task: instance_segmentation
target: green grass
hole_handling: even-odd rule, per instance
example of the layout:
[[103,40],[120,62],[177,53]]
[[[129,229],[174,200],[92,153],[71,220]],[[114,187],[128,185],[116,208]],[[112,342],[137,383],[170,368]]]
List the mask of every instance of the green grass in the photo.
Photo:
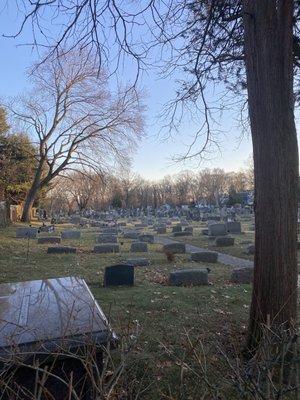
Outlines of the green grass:
[[[199,377],[182,367],[182,360],[193,364],[197,373],[201,373],[188,345],[187,337],[199,347],[199,339],[203,345],[203,353],[207,359],[208,376],[216,382],[227,374],[222,359],[216,349],[216,344],[221,342],[223,350],[232,352],[233,348],[241,349],[246,328],[251,289],[250,285],[233,285],[229,283],[231,267],[220,264],[202,265],[211,269],[210,279],[211,285],[204,287],[171,287],[166,284],[168,274],[172,269],[185,268],[191,264],[185,255],[176,258],[174,265],[168,263],[159,245],[149,245],[150,252],[146,254],[133,254],[129,252],[130,240],[122,240],[121,254],[92,254],[91,250],[96,242],[97,229],[88,228],[82,229],[82,239],[65,241],[64,244],[78,246],[78,254],[60,255],[47,255],[46,250],[49,245],[39,245],[36,240],[30,240],[27,260],[28,241],[24,239],[15,239],[16,225],[0,231],[0,283],[69,276],[79,276],[85,278],[100,305],[108,316],[114,329],[119,333],[135,334],[138,326],[139,335],[138,344],[130,357],[136,380],[145,387],[151,385],[143,394],[143,399],[210,399],[209,394],[201,398],[205,390],[205,385],[199,386]],[[102,288],[104,268],[127,258],[140,256],[150,258],[152,266],[136,268],[134,287]],[[225,392],[231,393],[223,382]],[[67,226],[58,226],[58,231]],[[240,398],[230,394],[230,398]]]

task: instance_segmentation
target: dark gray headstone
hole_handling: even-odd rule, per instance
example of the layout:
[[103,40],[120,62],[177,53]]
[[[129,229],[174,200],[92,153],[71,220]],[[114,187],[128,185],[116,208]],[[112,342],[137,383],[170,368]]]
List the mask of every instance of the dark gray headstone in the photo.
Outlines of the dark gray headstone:
[[187,231],[182,231],[180,232],[175,232],[173,233],[173,237],[177,237],[192,236],[193,234],[194,233]]
[[80,239],[81,237],[81,231],[75,230],[66,230],[61,233],[61,238],[64,239]]
[[150,234],[142,234],[140,235],[139,235],[138,239],[139,241],[148,243],[153,244],[154,242],[154,235]]
[[223,247],[232,246],[234,245],[234,238],[230,237],[217,237],[215,240],[215,245],[219,247]]
[[181,232],[182,230],[182,226],[178,225],[174,226],[172,229],[172,233]]
[[126,260],[126,264],[135,266],[136,267],[138,266],[145,267],[150,265],[150,260],[146,258],[133,258],[135,259],[130,259]]
[[193,227],[189,226],[187,226],[186,228],[185,226],[184,232],[194,233],[193,232]]
[[157,229],[156,230],[158,234],[166,234],[166,227],[165,226],[163,227],[157,227]]
[[98,243],[117,243],[118,241],[118,239],[116,235],[108,234],[104,234],[102,233],[98,235],[97,240]]
[[16,237],[19,238],[35,238],[37,237],[38,229],[33,227],[18,227],[16,231]]
[[169,284],[173,286],[194,285],[196,286],[201,285],[208,285],[208,270],[206,269],[198,269],[192,268],[194,269],[185,269],[174,271],[171,272],[169,276]]
[[166,251],[170,252],[174,254],[182,254],[186,253],[186,247],[185,243],[171,243],[163,246],[163,250]]
[[143,242],[133,242],[131,245],[130,251],[133,252],[148,252],[148,247],[147,243]]
[[217,223],[213,223],[215,224],[210,224],[208,228],[209,230],[209,235],[212,236],[225,236],[227,233],[225,224]]
[[114,243],[106,243],[108,244],[103,244],[94,246],[94,253],[118,253],[120,249],[119,250],[119,245]]
[[240,222],[236,222],[232,221],[234,222],[226,222],[226,229],[228,233],[238,234],[241,233],[241,224]]
[[55,226],[53,225],[44,225],[40,227],[39,226],[39,231],[41,232],[50,233],[55,231]]
[[195,252],[191,253],[191,260],[196,262],[200,262],[215,263],[218,261],[218,253],[209,251],[205,251],[201,252]]
[[139,232],[135,231],[127,231],[129,232],[125,232],[123,236],[124,238],[131,239],[138,239],[138,238],[140,234]]
[[110,286],[119,286],[123,285],[128,286],[133,286],[134,284],[134,266],[132,265],[120,264],[119,265],[115,265],[111,266],[105,268],[104,279],[104,285],[105,287]]
[[253,267],[244,267],[242,268],[238,268],[234,269],[231,275],[231,282],[241,284],[248,284],[252,283],[253,279],[253,275],[254,269]]
[[49,254],[61,254],[76,253],[77,251],[78,250],[74,247],[64,246],[55,246],[51,247],[48,247],[47,252]]
[[38,244],[46,244],[48,243],[57,244],[61,243],[61,238],[59,237],[54,237],[48,236],[50,237],[39,237],[38,240]]

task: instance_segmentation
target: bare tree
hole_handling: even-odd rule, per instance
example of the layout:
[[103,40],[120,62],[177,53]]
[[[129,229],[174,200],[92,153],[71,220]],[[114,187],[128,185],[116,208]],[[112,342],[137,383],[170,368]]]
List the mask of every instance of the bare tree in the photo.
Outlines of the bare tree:
[[79,54],[70,53],[58,59],[54,59],[35,68],[32,73],[34,85],[33,91],[18,101],[12,102],[9,108],[13,117],[21,121],[38,147],[37,159],[38,163],[35,176],[25,201],[22,220],[29,221],[30,210],[39,191],[67,169],[75,169],[86,167],[99,170],[113,164],[118,160],[124,163],[128,154],[135,146],[135,141],[142,132],[142,116],[143,108],[140,104],[136,90],[119,90],[115,96],[109,93],[106,82],[107,78],[104,72],[99,75],[98,69]]

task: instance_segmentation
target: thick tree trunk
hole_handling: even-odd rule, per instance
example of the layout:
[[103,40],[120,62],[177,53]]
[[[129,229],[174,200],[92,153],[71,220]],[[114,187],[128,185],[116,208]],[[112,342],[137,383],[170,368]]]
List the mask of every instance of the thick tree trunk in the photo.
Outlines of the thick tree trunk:
[[43,167],[43,161],[41,160],[37,168],[35,176],[31,186],[26,196],[24,203],[22,215],[21,220],[23,222],[30,222],[31,218],[31,212],[33,205],[38,193],[41,188],[41,179]]
[[243,0],[246,68],[250,120],[253,144],[255,187],[255,244],[254,279],[248,336],[248,350],[255,351],[261,337],[261,325],[271,322],[273,328],[285,324],[286,328],[291,327],[297,316],[297,196],[298,174],[298,150],[294,114],[293,81],[292,24],[293,0]]

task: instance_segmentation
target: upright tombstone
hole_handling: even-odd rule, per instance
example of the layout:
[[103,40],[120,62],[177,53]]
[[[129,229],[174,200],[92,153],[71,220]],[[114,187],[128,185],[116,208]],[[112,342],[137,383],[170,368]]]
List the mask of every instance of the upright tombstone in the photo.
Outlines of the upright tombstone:
[[229,233],[236,234],[240,234],[241,232],[241,222],[233,221],[229,222],[226,222],[225,227],[226,225],[226,231]]
[[94,248],[93,252],[96,253],[104,254],[107,253],[118,253],[120,250],[119,245],[114,243],[105,243],[107,244],[102,244],[94,246]]
[[138,238],[140,234],[139,232],[135,231],[128,231],[124,233],[123,237],[129,239],[138,239]]
[[227,233],[225,224],[219,223],[212,223],[214,224],[209,224],[208,228],[209,230],[209,235],[212,236],[225,236]]
[[215,245],[219,247],[226,247],[233,246],[234,244],[234,238],[232,237],[217,237],[215,240]]
[[50,236],[46,236],[44,237],[39,237],[38,240],[38,244],[46,244],[48,243],[57,244],[61,243],[61,239],[60,237]]
[[203,251],[199,252],[192,252],[190,257],[192,261],[198,262],[217,263],[218,259],[218,254],[217,252],[207,251]]
[[77,250],[75,247],[65,246],[54,246],[52,247],[48,247],[47,252],[49,254],[73,254],[77,252]]
[[204,285],[208,285],[208,271],[207,269],[199,268],[193,268],[191,269],[184,269],[180,270],[172,271],[169,276],[169,284],[172,286],[188,286],[192,285],[195,286]]
[[166,234],[166,226],[158,226],[156,230],[157,233],[160,234]]
[[154,242],[154,235],[150,234],[142,234],[140,235],[139,235],[138,239],[139,241],[148,243],[153,244]]
[[232,271],[231,278],[231,282],[239,284],[248,284],[252,283],[253,279],[254,268],[252,267],[240,267],[242,268],[237,268]]
[[80,239],[81,237],[81,231],[77,230],[66,230],[61,233],[61,238],[64,239]]
[[175,254],[185,254],[186,252],[186,247],[185,243],[179,243],[175,242],[177,243],[172,243],[164,245],[163,247],[163,251],[165,252],[169,252]]
[[182,232],[182,226],[181,225],[177,225],[172,228],[172,233]]
[[143,242],[133,242],[131,245],[130,251],[133,252],[148,252],[148,247],[147,243]]
[[33,227],[18,227],[16,231],[16,237],[19,238],[36,238],[38,233],[38,229]]
[[98,235],[97,240],[98,243],[117,243],[118,241],[118,239],[116,235],[108,234],[103,234],[103,233]]
[[109,266],[105,268],[104,279],[103,283],[104,287],[113,286],[133,286],[134,284],[134,267],[133,265],[125,264],[119,264],[117,265]]

